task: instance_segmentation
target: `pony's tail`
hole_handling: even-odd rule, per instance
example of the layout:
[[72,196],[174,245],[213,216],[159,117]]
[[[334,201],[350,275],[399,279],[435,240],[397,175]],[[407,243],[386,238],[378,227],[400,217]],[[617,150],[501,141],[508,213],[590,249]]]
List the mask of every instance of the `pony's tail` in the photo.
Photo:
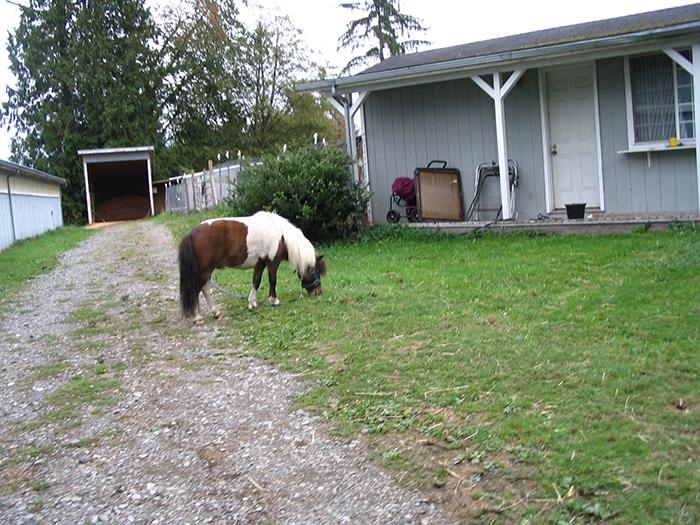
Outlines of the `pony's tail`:
[[190,233],[183,238],[180,244],[178,258],[179,262],[180,282],[180,300],[182,311],[185,317],[193,317],[196,313],[198,307],[199,291],[199,270],[194,250],[193,243],[192,234]]

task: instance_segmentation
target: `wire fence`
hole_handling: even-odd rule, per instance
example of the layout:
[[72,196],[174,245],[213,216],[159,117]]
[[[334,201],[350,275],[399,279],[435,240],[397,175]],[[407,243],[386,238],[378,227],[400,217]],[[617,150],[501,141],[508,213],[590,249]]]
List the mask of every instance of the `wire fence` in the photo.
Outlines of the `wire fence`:
[[169,179],[165,189],[165,208],[167,212],[176,212],[199,211],[209,208],[228,199],[235,189],[242,167],[240,163],[236,161],[221,164],[204,171],[181,175]]

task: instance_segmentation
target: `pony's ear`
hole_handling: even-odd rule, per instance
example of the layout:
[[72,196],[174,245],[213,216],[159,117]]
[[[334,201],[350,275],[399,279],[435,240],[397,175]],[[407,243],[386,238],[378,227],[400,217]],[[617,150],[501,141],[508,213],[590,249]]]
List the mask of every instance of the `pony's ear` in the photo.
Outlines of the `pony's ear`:
[[316,268],[319,274],[320,275],[324,275],[326,272],[326,266],[325,261],[323,257],[323,255],[320,255],[316,257]]

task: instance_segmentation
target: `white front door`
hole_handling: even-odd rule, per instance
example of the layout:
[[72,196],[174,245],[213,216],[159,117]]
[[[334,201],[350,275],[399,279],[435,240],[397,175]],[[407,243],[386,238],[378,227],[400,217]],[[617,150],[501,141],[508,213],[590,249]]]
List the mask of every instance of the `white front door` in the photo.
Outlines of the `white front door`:
[[600,195],[594,89],[594,73],[592,63],[587,65],[554,69],[545,72],[549,123],[549,149],[554,207],[561,208],[570,203],[586,203],[588,209],[600,207]]

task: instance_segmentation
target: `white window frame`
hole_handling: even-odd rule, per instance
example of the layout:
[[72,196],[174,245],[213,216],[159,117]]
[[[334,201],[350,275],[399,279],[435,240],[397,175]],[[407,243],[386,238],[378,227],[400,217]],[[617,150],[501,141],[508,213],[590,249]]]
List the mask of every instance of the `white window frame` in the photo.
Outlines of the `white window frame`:
[[[624,68],[625,90],[627,120],[628,142],[629,151],[649,151],[668,148],[666,140],[639,142],[635,140],[634,114],[632,96],[630,66],[629,62],[630,56],[626,55],[624,58]],[[671,61],[673,69],[673,79],[676,137],[680,136],[680,124],[678,100],[677,73],[678,65],[675,60],[669,58]],[[686,148],[695,147],[696,142],[696,138],[688,138],[683,140],[681,148]],[[658,54],[664,55],[664,51],[660,50],[656,53],[647,53],[639,55],[632,55],[633,58]],[[698,126],[697,121],[698,116],[694,112],[693,117],[695,135],[697,135]]]

